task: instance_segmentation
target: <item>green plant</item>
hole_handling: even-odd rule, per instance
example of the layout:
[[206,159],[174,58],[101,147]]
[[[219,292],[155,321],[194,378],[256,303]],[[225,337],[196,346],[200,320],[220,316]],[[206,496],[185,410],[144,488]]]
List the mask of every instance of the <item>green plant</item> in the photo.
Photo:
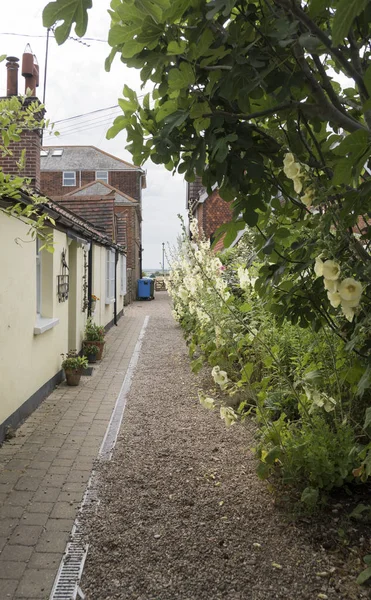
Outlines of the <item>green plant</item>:
[[93,344],[92,344],[85,347],[84,348],[84,356],[91,356],[91,355],[95,356],[99,354],[100,350],[101,349],[97,346]]
[[94,323],[91,317],[89,317],[86,324],[85,329],[85,335],[84,339],[87,341],[97,341],[101,342],[104,341],[105,331],[103,326],[98,325]]
[[79,356],[76,350],[69,350],[67,354],[62,354],[62,367],[65,371],[68,370],[82,370],[88,366],[88,362],[86,356]]

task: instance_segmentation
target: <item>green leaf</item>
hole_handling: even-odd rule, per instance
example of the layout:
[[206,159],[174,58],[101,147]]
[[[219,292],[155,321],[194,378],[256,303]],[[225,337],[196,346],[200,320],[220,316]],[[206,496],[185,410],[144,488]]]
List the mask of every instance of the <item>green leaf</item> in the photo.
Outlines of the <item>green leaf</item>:
[[172,41],[170,42],[167,49],[167,54],[170,55],[176,55],[183,54],[185,51],[187,47],[187,43],[186,42],[181,40],[180,42]]
[[88,17],[87,10],[92,7],[92,0],[58,0],[47,4],[43,11],[43,25],[49,29],[59,21],[63,21],[63,24],[58,26],[54,32],[56,40],[59,45],[64,43],[70,34],[73,23],[76,23],[75,28],[75,32],[77,36],[82,37],[86,32],[88,21]]
[[169,87],[172,89],[178,89],[176,90],[187,88],[195,83],[195,76],[191,65],[185,62],[182,62],[179,69],[177,68],[172,68],[169,72],[168,79]]
[[272,448],[265,458],[265,462],[269,465],[273,465],[278,458],[282,455],[282,451],[280,447],[278,446],[274,446],[276,447]]
[[160,122],[161,121],[166,117],[176,112],[178,107],[177,105],[177,101],[175,100],[169,100],[160,105],[156,113],[156,122]]
[[364,129],[360,129],[346,136],[343,140],[333,151],[335,155],[342,156],[357,156],[361,155],[366,152],[367,148],[369,144],[369,135]]
[[352,26],[354,19],[363,11],[369,0],[340,0],[335,15],[332,28],[332,41],[335,46],[339,45],[347,35]]
[[371,424],[371,407],[368,407],[365,412],[365,420],[363,426],[363,428],[367,431]]
[[369,567],[364,570],[364,571],[361,572],[356,581],[357,584],[361,585],[363,584],[371,578],[371,567]]
[[301,497],[301,501],[306,504],[310,507],[314,507],[317,504],[319,496],[319,490],[315,488],[311,487],[308,487],[303,490]]
[[328,7],[328,4],[326,0],[310,0],[309,5],[309,13],[312,18],[316,17],[317,16],[324,10]]
[[0,55],[0,62],[2,62],[6,59],[7,55],[5,53],[4,55]]
[[[371,96],[371,65],[370,65],[365,72],[363,80],[369,95]],[[369,107],[370,109],[371,107],[371,106]]]
[[270,470],[269,465],[261,461],[260,461],[258,466],[256,470],[258,477],[263,480],[268,478],[270,474]]

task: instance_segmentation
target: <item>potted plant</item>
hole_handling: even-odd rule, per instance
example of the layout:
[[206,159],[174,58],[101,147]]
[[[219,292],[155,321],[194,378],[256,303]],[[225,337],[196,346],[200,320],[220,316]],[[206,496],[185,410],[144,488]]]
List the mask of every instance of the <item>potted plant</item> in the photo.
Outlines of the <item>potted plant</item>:
[[88,367],[88,362],[86,356],[79,356],[76,350],[69,350],[68,354],[62,354],[62,367],[65,373],[67,385],[71,386],[75,386],[79,385],[80,379],[84,368]]
[[92,294],[91,297],[91,312],[94,312],[96,307],[96,302],[100,300],[100,298],[94,294]]
[[103,352],[105,341],[104,342],[105,331],[103,326],[100,326],[94,323],[91,317],[89,317],[86,324],[85,329],[85,335],[83,343],[84,354],[88,346],[94,345],[98,347],[99,351],[97,355],[97,360],[101,360]]
[[89,344],[84,347],[84,355],[87,359],[89,363],[96,363],[97,359],[97,357],[100,353],[100,349],[97,345],[93,344]]

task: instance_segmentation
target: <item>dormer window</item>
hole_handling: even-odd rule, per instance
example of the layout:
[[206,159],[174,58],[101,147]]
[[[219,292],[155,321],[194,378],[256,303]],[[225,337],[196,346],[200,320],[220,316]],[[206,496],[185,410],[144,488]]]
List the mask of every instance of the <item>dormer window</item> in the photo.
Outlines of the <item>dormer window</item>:
[[108,184],[108,171],[96,171],[96,180],[99,180],[104,182]]
[[62,185],[65,186],[69,186],[71,187],[76,186],[76,172],[68,171],[64,171],[63,174],[63,181]]
[[40,156],[43,157],[47,157],[49,153],[49,151],[47,150],[41,150],[40,152]]

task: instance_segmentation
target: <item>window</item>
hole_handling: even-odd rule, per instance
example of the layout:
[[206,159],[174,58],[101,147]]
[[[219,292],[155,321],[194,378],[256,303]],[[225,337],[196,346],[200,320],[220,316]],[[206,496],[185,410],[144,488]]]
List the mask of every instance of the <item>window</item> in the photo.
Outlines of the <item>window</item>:
[[76,172],[66,171],[64,171],[63,174],[63,186],[76,186]]
[[108,183],[108,171],[96,171],[96,180],[100,180],[106,183]]
[[123,297],[126,293],[126,258],[122,253],[120,256],[120,293]]
[[43,157],[47,157],[49,153],[49,151],[47,150],[41,150],[40,152],[40,156]]
[[[44,243],[43,240],[36,239],[36,299],[36,316],[34,328],[34,335],[42,334],[60,323],[58,318],[53,317],[55,292],[54,288],[53,265],[53,254],[41,249]],[[50,241],[54,242],[54,238]]]
[[113,250],[107,249],[106,254],[106,299],[105,303],[108,304],[114,302],[115,296],[115,253]]
[[57,157],[62,156],[63,152],[63,149],[54,149],[52,152],[52,156],[55,157]]
[[36,238],[36,311],[39,316],[41,313],[41,291],[42,287],[41,276],[41,255],[40,248],[42,244],[38,238]]

